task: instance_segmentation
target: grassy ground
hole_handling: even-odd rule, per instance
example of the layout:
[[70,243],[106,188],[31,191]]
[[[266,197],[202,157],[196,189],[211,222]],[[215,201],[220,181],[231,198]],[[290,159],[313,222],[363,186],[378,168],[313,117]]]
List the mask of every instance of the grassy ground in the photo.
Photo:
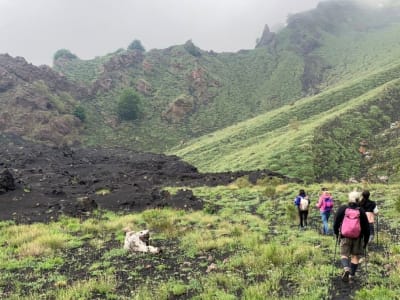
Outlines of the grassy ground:
[[[367,187],[381,209],[377,239],[369,248],[367,260],[360,267],[355,283],[346,286],[340,280],[341,269],[337,257],[334,264],[335,244],[334,236],[322,236],[319,232],[321,224],[317,210],[310,211],[309,228],[303,232],[298,230],[296,212],[292,203],[299,189],[304,187],[311,196],[312,205],[316,202],[321,185],[300,186],[296,184],[283,184],[274,180],[260,182],[256,185],[250,185],[244,177],[232,185],[212,188],[201,187],[193,189],[194,194],[207,202],[203,211],[149,210],[138,214],[120,215],[101,211],[92,218],[85,220],[67,218],[48,224],[17,225],[10,222],[0,222],[0,298],[5,299],[351,299],[396,299],[400,293],[400,248],[399,239],[400,227],[398,185],[372,185]],[[124,238],[122,228],[128,225],[136,229],[150,228],[152,233],[150,244],[163,247],[163,252],[159,255],[126,253],[122,248]],[[347,193],[355,188],[360,190],[364,186],[327,183],[336,200],[335,206],[347,201]]]

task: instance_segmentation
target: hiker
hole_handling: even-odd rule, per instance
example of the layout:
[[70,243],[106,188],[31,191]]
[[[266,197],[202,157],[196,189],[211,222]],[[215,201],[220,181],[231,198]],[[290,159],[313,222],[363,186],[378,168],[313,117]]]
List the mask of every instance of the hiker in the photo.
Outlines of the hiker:
[[309,197],[306,193],[304,189],[300,189],[298,196],[294,199],[294,203],[297,207],[300,221],[299,228],[304,230],[307,226],[307,221],[309,206],[310,202]]
[[322,233],[325,235],[329,234],[329,226],[328,224],[329,218],[333,210],[334,201],[332,197],[327,188],[322,188],[322,193],[320,197],[316,206],[320,211],[323,227]]
[[360,203],[360,207],[362,207],[366,213],[368,219],[370,232],[369,243],[373,240],[374,236],[374,229],[375,215],[379,214],[378,213],[378,209],[377,206],[375,202],[369,199],[370,195],[370,193],[367,189],[362,192],[362,199]]
[[350,280],[354,277],[358,267],[359,258],[363,253],[368,243],[370,234],[368,220],[365,212],[363,208],[359,207],[359,203],[361,200],[361,193],[354,191],[349,193],[348,198],[348,204],[340,207],[337,212],[334,223],[334,232],[337,239],[340,239],[340,247],[341,263],[343,267],[343,271],[342,280],[346,282]]

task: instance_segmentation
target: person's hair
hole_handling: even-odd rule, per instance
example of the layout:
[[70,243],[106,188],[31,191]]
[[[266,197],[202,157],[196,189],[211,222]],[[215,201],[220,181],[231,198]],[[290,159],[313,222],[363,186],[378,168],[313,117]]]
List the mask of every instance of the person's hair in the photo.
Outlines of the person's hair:
[[364,190],[361,195],[360,207],[364,207],[366,203],[369,199],[370,193],[368,190]]
[[305,190],[304,189],[300,189],[299,194],[300,196],[305,197],[306,195]]
[[353,191],[349,193],[348,198],[348,202],[351,203],[359,203],[361,198],[361,193],[356,191]]
[[321,191],[328,191],[328,188],[324,187],[323,188],[322,186]]
[[368,200],[370,196],[370,192],[368,190],[364,190],[362,193],[362,199],[364,200]]

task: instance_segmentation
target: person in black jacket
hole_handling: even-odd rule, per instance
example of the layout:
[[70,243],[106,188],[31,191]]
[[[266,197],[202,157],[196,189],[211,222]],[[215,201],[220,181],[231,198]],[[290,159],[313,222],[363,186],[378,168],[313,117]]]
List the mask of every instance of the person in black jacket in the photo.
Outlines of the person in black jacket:
[[300,189],[299,193],[294,200],[294,204],[297,208],[300,222],[299,227],[302,230],[306,228],[307,228],[307,220],[309,209],[310,202],[309,198],[304,189]]
[[368,219],[370,231],[369,243],[373,241],[374,235],[374,227],[375,217],[378,213],[378,208],[375,202],[369,199],[370,195],[370,193],[367,189],[362,192],[362,199],[360,205],[365,211]]
[[[337,239],[340,238],[340,246],[341,262],[344,269],[342,277],[342,281],[349,281],[354,277],[357,269],[358,268],[359,258],[364,252],[369,240],[370,232],[368,220],[364,209],[359,207],[359,203],[361,200],[361,193],[354,191],[349,194],[348,205],[344,205],[339,208],[336,214],[334,224],[334,232]],[[359,220],[360,218],[361,231],[358,238],[350,238],[342,236],[341,228],[346,212],[347,208],[359,210]]]

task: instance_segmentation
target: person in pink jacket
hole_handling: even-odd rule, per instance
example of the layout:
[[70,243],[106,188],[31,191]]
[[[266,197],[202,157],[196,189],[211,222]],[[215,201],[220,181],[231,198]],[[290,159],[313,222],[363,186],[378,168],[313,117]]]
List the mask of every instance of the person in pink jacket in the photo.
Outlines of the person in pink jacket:
[[327,189],[328,188],[322,188],[322,193],[316,205],[316,206],[320,211],[322,221],[323,225],[323,231],[322,231],[325,235],[329,234],[329,226],[328,224],[329,218],[333,210],[334,202],[334,201],[331,195]]

